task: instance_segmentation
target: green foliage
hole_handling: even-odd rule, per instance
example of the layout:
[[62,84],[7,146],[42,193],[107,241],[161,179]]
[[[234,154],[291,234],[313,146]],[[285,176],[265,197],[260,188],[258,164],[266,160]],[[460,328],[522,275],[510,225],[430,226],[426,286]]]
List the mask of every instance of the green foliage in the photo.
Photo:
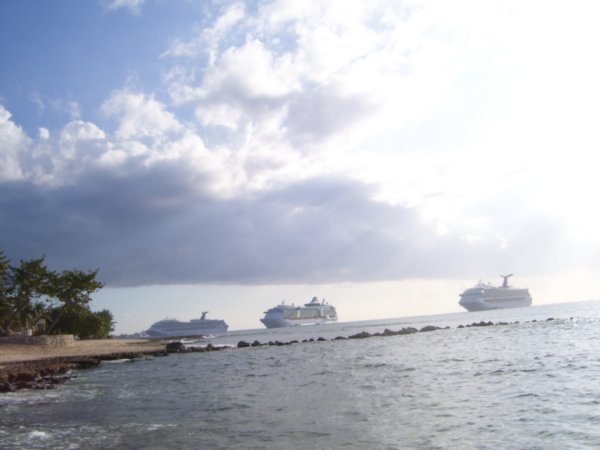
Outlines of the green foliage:
[[104,310],[97,312],[93,312],[86,306],[72,306],[62,312],[60,308],[53,308],[50,312],[50,317],[56,321],[56,325],[55,329],[65,334],[72,334],[82,339],[108,338],[110,334],[114,329],[114,320],[112,315],[109,310]]
[[89,333],[82,330],[73,334],[82,335],[89,334],[90,336],[107,335],[112,331],[112,316],[110,312],[92,313],[89,309],[91,294],[102,288],[103,284],[95,279],[99,270],[86,272],[78,270],[66,270],[59,273],[49,270],[44,263],[45,257],[25,261],[21,260],[18,266],[12,266],[4,253],[0,250],[0,336],[7,335],[13,330],[31,327],[39,318],[47,318],[50,322],[46,332],[51,334],[61,322],[61,317],[69,311],[88,311],[79,318],[85,321],[93,329]]

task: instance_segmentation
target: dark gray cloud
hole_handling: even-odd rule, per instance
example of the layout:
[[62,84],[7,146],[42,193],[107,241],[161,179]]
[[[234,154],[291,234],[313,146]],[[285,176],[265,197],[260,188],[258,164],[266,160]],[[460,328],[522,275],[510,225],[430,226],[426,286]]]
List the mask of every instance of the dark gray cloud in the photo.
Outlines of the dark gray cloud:
[[201,188],[206,181],[180,164],[173,163],[138,169],[125,176],[103,171],[88,172],[69,186],[43,188],[27,182],[7,182],[0,184],[0,247],[12,261],[45,255],[51,268],[100,269],[100,279],[112,286],[194,283],[307,283],[388,280],[414,278],[469,276],[507,268],[528,272],[535,266],[534,255],[543,249],[545,261],[551,261],[556,251],[562,252],[560,230],[539,229],[544,222],[533,222],[504,250],[496,242],[468,242],[453,234],[439,235],[421,221],[413,210],[371,200],[371,187],[349,179],[323,177],[294,183],[269,191],[227,199],[214,198]]

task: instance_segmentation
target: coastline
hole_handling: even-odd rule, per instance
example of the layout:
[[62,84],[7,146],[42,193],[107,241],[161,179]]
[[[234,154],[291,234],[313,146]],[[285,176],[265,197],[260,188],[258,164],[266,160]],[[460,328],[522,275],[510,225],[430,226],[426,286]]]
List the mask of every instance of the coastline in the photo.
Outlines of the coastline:
[[[22,389],[52,389],[56,385],[69,380],[71,370],[84,369],[97,366],[103,361],[132,360],[146,356],[151,357],[166,356],[171,353],[210,352],[233,347],[207,345],[203,347],[188,347],[179,341],[130,339],[104,339],[102,340],[74,341],[68,345],[55,347],[51,346],[24,344],[0,343],[0,392],[12,392]],[[331,340],[362,339],[376,337],[386,337],[444,330],[451,328],[428,325],[420,329],[408,327],[395,331],[386,328],[383,332],[369,333],[364,331],[348,336],[337,336]],[[251,342],[239,341],[236,348],[275,346],[326,341],[323,337],[285,342],[276,341],[262,342],[257,341]],[[481,321],[457,326],[461,328],[518,325],[520,322],[490,322]],[[544,321],[555,321],[551,316]],[[539,321],[535,319],[529,322]]]
[[72,345],[62,346],[53,346],[22,344],[0,344],[0,392],[11,392],[22,389],[51,389],[56,385],[64,382],[72,377],[68,374],[73,370],[98,366],[101,361],[124,359],[133,359],[148,356],[166,356],[165,342],[136,339],[103,339],[98,340],[74,341]]
[[166,342],[158,340],[130,339],[100,339],[96,340],[88,340],[74,341],[73,345],[63,346],[51,346],[24,344],[4,344],[0,342],[0,369],[4,366],[11,364],[70,357],[92,357],[122,353],[150,353],[164,350]]

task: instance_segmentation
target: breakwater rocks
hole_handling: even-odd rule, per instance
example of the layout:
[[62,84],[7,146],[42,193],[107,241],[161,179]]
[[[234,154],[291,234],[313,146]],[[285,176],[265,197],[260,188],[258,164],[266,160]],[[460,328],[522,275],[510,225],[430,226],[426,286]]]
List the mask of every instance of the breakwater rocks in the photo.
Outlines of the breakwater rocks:
[[167,351],[153,351],[149,352],[123,352],[103,355],[84,357],[67,357],[53,358],[9,364],[0,369],[0,393],[11,392],[22,389],[53,389],[57,384],[61,384],[73,377],[72,371],[96,367],[103,361],[126,360],[132,360],[147,356],[157,357],[168,355]]
[[[374,337],[383,337],[404,335],[449,329],[451,327],[441,327],[429,325],[418,329],[411,327],[406,327],[396,331],[385,329],[383,332],[369,333],[365,331],[346,337],[342,336],[338,336],[330,340],[333,341],[351,339],[364,339]],[[241,348],[267,346],[282,346],[300,343],[319,342],[328,341],[324,337],[305,339],[301,341],[293,340],[288,342],[272,341],[265,343],[257,341],[250,343],[243,341],[238,341],[237,348]],[[497,323],[481,321],[472,323],[467,325],[460,325],[456,328],[484,327],[491,326],[516,325],[520,323],[518,321],[510,323],[506,322],[499,322]],[[553,318],[549,318],[545,320],[550,321],[556,320]],[[530,322],[536,322],[536,319]]]

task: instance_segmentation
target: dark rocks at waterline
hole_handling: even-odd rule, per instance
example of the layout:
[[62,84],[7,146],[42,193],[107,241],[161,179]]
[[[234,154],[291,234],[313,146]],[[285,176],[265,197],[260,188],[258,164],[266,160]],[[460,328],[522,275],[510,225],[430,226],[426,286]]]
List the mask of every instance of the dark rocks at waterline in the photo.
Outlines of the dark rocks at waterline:
[[44,367],[37,364],[20,364],[3,369],[0,384],[0,392],[12,392],[22,389],[38,389],[36,390],[54,389],[55,385],[66,381],[72,377],[64,374],[70,371],[70,367],[55,363]]
[[170,353],[178,353],[187,351],[187,349],[185,345],[181,342],[177,341],[178,342],[169,342],[165,347],[166,351]]
[[25,362],[12,363],[4,366],[0,371],[0,392],[12,392],[22,389],[53,389],[55,385],[63,383],[72,378],[71,371],[97,367],[102,361],[125,360],[133,360],[145,356],[158,357],[167,355],[167,351],[152,351],[150,352],[124,352],[86,357],[77,356],[52,358]]
[[419,331],[415,328],[411,327],[405,327],[407,328],[403,328],[396,334],[403,335],[416,333]]
[[347,338],[349,339],[363,339],[368,338],[373,336],[369,333],[365,331],[364,331],[353,335],[351,335]]
[[[372,337],[384,337],[413,334],[421,332],[427,332],[450,329],[450,326],[441,327],[428,325],[421,328],[420,330],[413,327],[405,327],[399,330],[395,331],[386,328],[383,332],[369,333],[365,331],[346,337],[342,336],[338,336],[330,340],[333,341],[352,339],[364,339]],[[289,341],[291,342],[270,341],[267,343],[263,344],[256,340],[251,344],[241,340],[238,344],[237,348],[268,346],[281,346],[300,343],[296,340]],[[512,323],[504,322],[494,323],[490,321],[481,321],[466,325],[457,325],[458,329],[473,327],[486,327],[496,325],[518,325],[518,321]],[[316,338],[312,338],[303,339],[301,343],[305,343],[324,342],[329,340],[322,337]],[[545,321],[552,321],[556,319],[550,318]],[[537,322],[535,320],[530,322]]]
[[475,322],[470,325],[468,325],[466,326],[476,327],[493,326],[494,324],[494,323],[490,321],[486,322],[484,321],[477,322]]

